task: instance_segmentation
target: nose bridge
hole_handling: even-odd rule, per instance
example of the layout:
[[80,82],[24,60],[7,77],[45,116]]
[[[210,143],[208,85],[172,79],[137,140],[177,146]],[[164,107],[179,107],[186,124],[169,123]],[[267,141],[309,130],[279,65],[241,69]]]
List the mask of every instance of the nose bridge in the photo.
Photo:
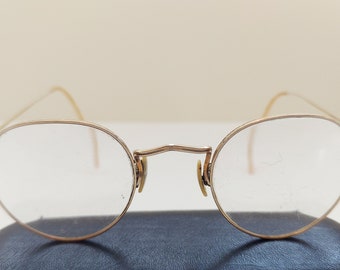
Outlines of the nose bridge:
[[[137,150],[133,152],[134,157],[136,162],[137,170],[137,187],[143,187],[145,180],[147,171],[146,170],[146,158],[150,156],[157,155],[168,152],[180,152],[196,154],[204,154],[206,155],[203,168],[203,175],[199,179],[202,183],[206,185],[210,185],[209,172],[209,165],[211,157],[212,151],[212,147],[196,147],[180,145],[170,144],[159,147],[145,150]],[[141,188],[139,188],[139,192],[141,192]]]
[[211,155],[212,148],[210,147],[196,147],[180,145],[171,144],[163,146],[146,150],[138,150],[134,151],[134,155],[136,156],[144,157],[161,154],[167,152],[175,151],[176,152],[183,152],[197,154],[202,154],[206,153],[206,154],[210,153]]

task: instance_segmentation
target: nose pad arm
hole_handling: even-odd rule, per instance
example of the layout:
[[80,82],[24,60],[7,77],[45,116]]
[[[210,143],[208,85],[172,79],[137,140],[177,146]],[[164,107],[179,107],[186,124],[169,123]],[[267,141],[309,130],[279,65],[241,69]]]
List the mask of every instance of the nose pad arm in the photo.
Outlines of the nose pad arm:
[[207,197],[207,193],[204,182],[202,175],[203,175],[202,169],[201,162],[202,161],[198,160],[197,165],[197,177],[200,188],[203,195],[203,196]]
[[136,163],[138,171],[137,179],[137,183],[136,188],[138,188],[138,192],[140,193],[142,192],[144,187],[147,174],[147,158],[145,157],[136,157]]

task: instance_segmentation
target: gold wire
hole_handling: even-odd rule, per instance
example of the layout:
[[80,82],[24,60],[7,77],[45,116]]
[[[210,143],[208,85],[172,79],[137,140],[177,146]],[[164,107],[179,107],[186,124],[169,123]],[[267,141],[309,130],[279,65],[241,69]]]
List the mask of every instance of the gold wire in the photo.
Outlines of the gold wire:
[[[338,122],[340,121],[340,118],[339,118],[321,106],[312,101],[304,96],[289,92],[285,91],[282,91],[275,95],[271,98],[266,106],[261,118],[265,118],[269,116],[271,112],[273,107],[278,101],[280,99],[283,97],[289,97],[287,96],[295,97],[303,101]],[[256,131],[256,127],[255,127],[250,130],[250,131],[248,143],[248,170],[249,174],[254,174],[255,171],[253,159],[253,151],[254,139]]]

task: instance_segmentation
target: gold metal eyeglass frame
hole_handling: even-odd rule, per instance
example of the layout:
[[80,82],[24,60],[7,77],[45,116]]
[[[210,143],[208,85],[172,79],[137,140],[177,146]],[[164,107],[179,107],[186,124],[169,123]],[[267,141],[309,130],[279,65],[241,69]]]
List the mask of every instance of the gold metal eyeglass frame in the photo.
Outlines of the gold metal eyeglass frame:
[[[151,156],[173,151],[180,152],[205,155],[203,166],[200,159],[197,164],[197,177],[200,189],[203,195],[207,196],[206,186],[210,187],[215,202],[219,210],[229,223],[241,231],[253,236],[265,239],[281,239],[297,235],[302,233],[314,226],[327,217],[330,212],[337,206],[340,200],[340,195],[335,202],[321,217],[316,219],[311,223],[297,230],[287,233],[279,235],[265,235],[255,233],[243,228],[233,221],[220,205],[216,193],[212,184],[214,165],[219,153],[225,144],[238,133],[247,128],[265,122],[279,119],[292,118],[317,118],[330,121],[340,126],[340,119],[311,101],[299,95],[287,92],[281,92],[273,97],[267,105],[261,118],[244,124],[236,128],[232,131],[222,140],[212,154],[212,147],[196,147],[171,144],[146,150],[137,150],[131,152],[125,143],[115,134],[111,130],[96,124],[85,121],[82,113],[74,99],[68,91],[61,87],[53,87],[51,91],[25,107],[0,126],[0,137],[5,133],[13,129],[24,126],[33,125],[56,124],[68,124],[84,126],[92,129],[101,131],[109,135],[119,143],[127,153],[130,160],[134,178],[132,190],[130,197],[126,206],[120,215],[110,224],[98,231],[90,234],[78,237],[62,237],[48,234],[40,231],[22,222],[13,215],[0,200],[0,205],[10,217],[27,229],[32,231],[37,234],[53,240],[68,242],[80,241],[97,236],[105,232],[114,226],[122,217],[127,211],[132,201],[136,189],[142,193],[147,174],[147,158]],[[73,108],[79,120],[47,120],[23,122],[9,126],[12,122],[22,115],[36,104],[56,92],[61,93],[68,101]],[[302,100],[327,115],[326,116],[307,114],[297,114],[273,116],[269,117],[272,108],[276,101],[285,96],[293,96]],[[253,146],[256,133],[256,128],[251,130],[248,142],[248,172],[252,175],[255,171],[253,160]],[[95,166],[99,166],[97,139],[95,134],[92,130],[91,134],[93,145],[94,160]]]

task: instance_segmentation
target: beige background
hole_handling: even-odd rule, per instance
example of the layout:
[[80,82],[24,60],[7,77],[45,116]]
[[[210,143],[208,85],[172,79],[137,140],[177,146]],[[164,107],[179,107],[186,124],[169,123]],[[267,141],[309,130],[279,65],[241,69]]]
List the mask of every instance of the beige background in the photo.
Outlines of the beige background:
[[[61,85],[70,90],[90,120],[147,121],[201,121],[244,120],[258,117],[268,99],[279,90],[291,90],[309,97],[336,114],[340,115],[340,1],[335,0],[319,1],[300,0],[288,1],[259,0],[255,1],[229,0],[184,0],[180,1],[156,0],[86,1],[82,0],[66,1],[15,1],[0,1],[0,119],[8,117],[19,108],[45,92],[52,86]],[[43,105],[38,106],[28,117],[68,117],[69,110],[56,95]],[[296,111],[302,104],[287,100],[281,102],[282,108],[277,108],[277,112]]]

